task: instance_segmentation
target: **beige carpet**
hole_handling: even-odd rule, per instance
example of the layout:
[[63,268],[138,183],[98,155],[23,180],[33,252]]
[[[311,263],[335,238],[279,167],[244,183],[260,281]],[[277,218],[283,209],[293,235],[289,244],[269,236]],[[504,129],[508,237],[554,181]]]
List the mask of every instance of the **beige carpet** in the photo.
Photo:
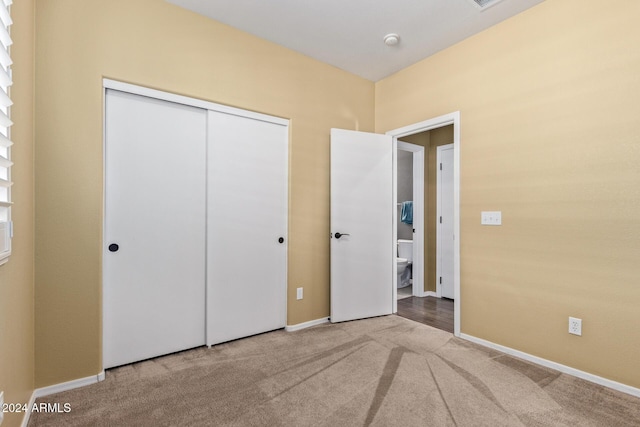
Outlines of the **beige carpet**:
[[43,398],[37,402],[71,403],[71,413],[33,413],[30,426],[380,426],[640,426],[640,400],[458,339],[448,333],[396,316],[387,316],[367,320],[323,325],[296,332],[277,331],[217,346],[211,349],[201,348],[109,370],[101,383]]

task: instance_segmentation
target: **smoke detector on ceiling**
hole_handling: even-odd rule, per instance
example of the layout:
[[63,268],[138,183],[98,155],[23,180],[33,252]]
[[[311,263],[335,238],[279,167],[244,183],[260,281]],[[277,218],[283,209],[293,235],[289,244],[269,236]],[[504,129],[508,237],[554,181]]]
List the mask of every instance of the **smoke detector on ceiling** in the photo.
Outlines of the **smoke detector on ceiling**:
[[391,33],[384,36],[384,43],[388,46],[394,46],[398,44],[400,40],[399,34]]

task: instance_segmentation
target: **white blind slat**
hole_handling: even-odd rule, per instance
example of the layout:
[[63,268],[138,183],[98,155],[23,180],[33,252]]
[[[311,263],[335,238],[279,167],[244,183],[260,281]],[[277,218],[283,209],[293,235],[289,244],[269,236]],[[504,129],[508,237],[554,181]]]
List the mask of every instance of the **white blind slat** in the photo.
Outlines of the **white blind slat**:
[[6,70],[1,67],[0,68],[0,86],[4,87],[8,87],[12,85],[13,84],[12,79],[10,75]]
[[8,30],[4,25],[0,25],[0,41],[5,46],[3,47],[7,48],[13,44],[12,40],[9,34]]
[[10,147],[14,144],[13,143],[10,139],[0,132],[0,147]]
[[7,51],[4,49],[0,49],[0,65],[1,65],[6,69],[7,69],[11,66],[13,62]]
[[0,106],[5,107],[9,107],[14,104],[13,103],[13,102],[8,95],[1,86],[0,88]]
[[9,13],[8,8],[4,3],[3,1],[1,4],[0,2],[0,19],[6,28],[13,24],[13,22]]
[[10,14],[9,7],[13,0],[0,0],[0,126],[6,128],[6,132],[0,132],[0,177],[0,222],[0,264],[6,263],[11,255],[11,188],[12,184],[11,177],[11,168],[13,164],[11,160],[11,150],[12,142],[9,137],[10,133],[9,128],[13,123],[10,118],[10,107],[12,103],[9,94],[8,87],[12,85],[11,59],[9,49],[12,44],[9,27],[13,23]]
[[13,122],[11,120],[4,112],[0,111],[0,126],[7,128],[8,128],[13,125]]

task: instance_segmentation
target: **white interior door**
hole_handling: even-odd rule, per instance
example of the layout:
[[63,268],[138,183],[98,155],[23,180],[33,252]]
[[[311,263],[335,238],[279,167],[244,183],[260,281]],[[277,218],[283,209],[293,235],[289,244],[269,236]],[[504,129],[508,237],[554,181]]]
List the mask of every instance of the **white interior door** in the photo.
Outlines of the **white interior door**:
[[284,327],[286,323],[286,289],[288,150],[288,122],[276,123],[219,112],[209,111],[208,157],[207,288],[207,344],[211,345]]
[[441,296],[447,298],[454,299],[454,198],[453,194],[454,160],[454,153],[453,144],[438,147],[437,152],[439,166],[437,187],[438,211],[439,222],[437,227],[438,245],[437,252],[439,255],[438,259],[439,273],[438,271],[440,292]]
[[206,110],[109,89],[106,93],[105,122],[105,217],[103,267],[103,366],[107,368],[202,345],[205,341],[205,208]]
[[337,322],[390,314],[392,310],[393,290],[392,285],[395,272],[395,246],[393,240],[393,156],[393,141],[391,136],[336,129],[331,129],[331,322]]

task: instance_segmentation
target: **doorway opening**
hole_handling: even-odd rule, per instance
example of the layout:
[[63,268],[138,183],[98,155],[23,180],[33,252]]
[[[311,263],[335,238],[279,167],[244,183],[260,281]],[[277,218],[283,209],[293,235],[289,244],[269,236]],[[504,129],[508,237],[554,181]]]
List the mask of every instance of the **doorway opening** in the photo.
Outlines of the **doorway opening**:
[[[411,264],[412,286],[411,297],[398,299],[398,281],[403,280],[396,274],[393,286],[393,296],[394,312],[407,317],[453,333],[458,337],[460,333],[460,251],[459,237],[460,129],[460,116],[457,112],[386,132],[394,138],[395,160],[394,164],[395,212],[393,224],[401,223],[402,204],[408,196],[398,186],[407,172],[402,170],[407,161],[401,162],[407,151],[413,155],[413,221],[412,225],[413,239],[413,260]],[[406,231],[395,225],[393,242],[397,243],[405,237]],[[445,171],[444,176],[439,165],[448,161]],[[418,190],[415,185],[416,179],[422,184]],[[394,268],[399,269],[397,260]],[[442,157],[443,152],[448,156]]]
[[[397,239],[394,250],[397,256],[396,269],[396,299],[414,296],[420,297],[424,296],[424,187],[425,145],[413,143],[406,141],[397,141],[397,146],[395,152],[396,178],[396,219],[395,223]],[[415,135],[421,137],[424,133]]]

